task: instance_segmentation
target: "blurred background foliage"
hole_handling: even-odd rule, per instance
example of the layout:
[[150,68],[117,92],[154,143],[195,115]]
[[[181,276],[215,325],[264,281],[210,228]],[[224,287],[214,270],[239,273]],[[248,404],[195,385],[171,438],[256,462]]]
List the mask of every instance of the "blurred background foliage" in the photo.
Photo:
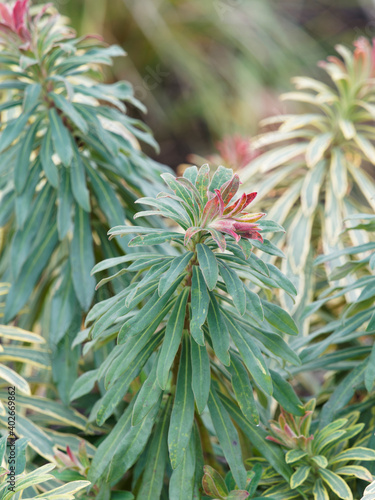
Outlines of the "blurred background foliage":
[[206,155],[215,151],[215,143],[226,135],[235,133],[248,137],[257,133],[259,119],[286,111],[277,98],[280,93],[290,89],[290,77],[299,74],[322,77],[322,72],[315,63],[332,53],[335,43],[350,45],[361,35],[371,38],[375,33],[375,9],[372,0],[323,0],[311,2],[300,0],[93,0],[54,0],[57,8],[72,19],[72,25],[81,33],[99,33],[110,43],[119,43],[128,53],[127,61],[118,60],[112,72],[107,75],[109,81],[125,79],[131,81],[135,88],[135,94],[148,108],[147,123],[154,131],[161,148],[158,160],[175,168],[191,154]]

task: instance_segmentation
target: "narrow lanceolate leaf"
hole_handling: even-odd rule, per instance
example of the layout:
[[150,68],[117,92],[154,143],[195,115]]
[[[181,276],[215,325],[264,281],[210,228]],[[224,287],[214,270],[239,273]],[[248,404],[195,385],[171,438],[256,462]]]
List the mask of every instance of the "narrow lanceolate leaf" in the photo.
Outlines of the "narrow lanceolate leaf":
[[243,315],[246,309],[246,295],[243,283],[237,275],[238,274],[228,266],[221,262],[220,267],[220,273],[223,278],[227,288],[228,293],[231,295],[235,306],[240,314]]
[[192,374],[192,387],[198,412],[201,414],[204,410],[206,406],[209,394],[211,380],[210,377],[210,363],[206,347],[198,345],[192,337],[191,340],[191,352]]
[[57,220],[57,226],[60,240],[63,240],[71,228],[72,226],[72,202],[73,200],[70,183],[70,175],[67,169],[62,169],[60,174],[61,176],[61,180],[58,187],[58,197]]
[[284,477],[285,480],[289,482],[293,470],[285,463],[285,455],[281,447],[266,439],[267,433],[265,430],[251,423],[245,418],[240,409],[236,404],[224,396],[220,396],[220,399],[231,416],[235,421],[254,446],[268,461],[277,472]]
[[208,288],[211,292],[214,289],[217,282],[218,276],[218,266],[217,261],[215,255],[206,245],[202,244],[197,244],[197,254],[199,265]]
[[229,493],[227,485],[224,480],[222,476],[214,469],[210,466],[206,465],[204,467],[204,473],[202,482],[203,488],[205,493],[211,497],[227,498]]
[[246,486],[246,471],[244,467],[238,434],[234,425],[214,389],[211,387],[208,405],[214,427],[216,432],[226,460],[232,472],[234,478],[239,488],[244,489]]
[[41,242],[32,252],[22,267],[17,279],[13,284],[7,297],[4,320],[5,323],[9,322],[21,309],[26,303],[30,296],[35,285],[41,274],[45,268],[45,264],[49,259],[56,246],[58,239],[56,226],[47,227],[45,236]]
[[29,385],[25,379],[19,375],[13,370],[6,366],[0,363],[0,379],[7,381],[9,385],[14,386],[20,391],[28,395],[31,394]]
[[319,135],[318,135],[312,139],[306,151],[306,161],[308,166],[311,167],[315,166],[317,162],[323,158],[325,152],[329,146],[332,140],[332,133],[324,133]]
[[299,449],[292,449],[287,452],[285,456],[286,463],[291,464],[296,462],[301,459],[307,455],[307,452],[304,451]]
[[39,118],[27,131],[25,135],[22,140],[22,146],[23,147],[19,148],[15,164],[14,173],[14,183],[17,193],[21,193],[25,186],[29,177],[29,173],[30,157],[34,149],[35,145],[35,136],[38,129],[40,122]]
[[295,323],[292,317],[285,311],[280,307],[275,304],[266,301],[262,301],[263,308],[266,320],[273,326],[280,331],[287,334],[292,335],[298,335],[298,328]]
[[190,348],[189,338],[186,334],[183,341],[175,395],[168,436],[168,442],[169,452],[172,468],[176,469],[182,461],[186,451],[191,435],[194,417],[194,397],[192,389],[192,374]]
[[266,364],[262,355],[258,347],[248,334],[244,330],[244,329],[235,322],[231,316],[225,315],[231,336],[247,368],[254,379],[258,386],[268,394],[272,395],[272,380]]
[[291,477],[290,481],[290,485],[292,489],[295,489],[305,482],[308,477],[311,470],[311,466],[300,466],[302,467],[298,467]]
[[319,474],[323,480],[327,485],[337,496],[343,500],[353,500],[353,497],[351,491],[348,486],[346,482],[339,476],[333,472],[327,469],[319,469]]
[[[364,381],[365,379],[365,385],[368,392],[372,392],[371,391],[374,385],[375,379],[375,344],[372,349],[371,353],[368,359],[368,363],[365,372]],[[370,329],[367,330],[370,331]]]
[[355,460],[366,461],[371,461],[375,460],[375,450],[368,448],[360,447],[356,447],[341,452],[331,459],[330,462],[332,464],[343,461]]
[[161,297],[159,297],[157,290],[139,313],[130,320],[121,328],[121,333],[123,330],[122,341],[126,338],[137,335],[149,326],[155,318],[165,307],[176,289],[184,277],[179,277],[165,294]]
[[332,152],[331,157],[330,171],[331,177],[331,181],[334,192],[338,198],[343,198],[347,192],[348,188],[347,168],[346,167],[344,154],[342,152],[339,148],[335,148]]
[[194,254],[192,252],[188,252],[181,256],[175,258],[172,262],[169,269],[163,274],[159,282],[158,290],[161,297],[169,288],[178,277],[180,275],[184,272]]
[[351,465],[347,466],[341,467],[335,471],[337,474],[342,475],[354,476],[365,481],[371,482],[373,479],[373,477],[369,470],[362,466],[354,465]]
[[68,130],[64,125],[61,119],[56,110],[53,108],[49,110],[49,114],[51,133],[55,152],[57,153],[63,165],[67,167],[70,166],[73,156],[73,151],[70,134]]
[[210,180],[210,169],[208,164],[205,164],[199,169],[198,174],[196,180],[196,187],[204,204],[207,202],[207,191],[209,186]]
[[193,266],[191,297],[191,318],[190,327],[191,333],[196,342],[202,346],[205,344],[202,328],[208,313],[209,301],[209,297],[205,282],[201,271],[198,266]]
[[95,290],[95,280],[90,274],[91,270],[95,264],[95,260],[93,250],[93,245],[90,222],[89,215],[81,207],[77,206],[76,211],[73,239],[71,245],[70,258],[73,282],[74,288],[79,302],[83,310],[87,311],[91,304]]
[[94,370],[87,371],[77,379],[73,385],[70,392],[70,400],[72,401],[79,398],[84,395],[88,394],[94,387],[98,377],[99,370],[98,369]]
[[319,199],[319,195],[320,191],[325,175],[327,168],[327,160],[321,160],[312,168],[308,171],[304,179],[301,191],[301,204],[302,210],[305,216],[311,216],[314,212],[317,206]]
[[296,394],[290,385],[279,373],[275,371],[270,369],[270,373],[272,378],[273,386],[273,396],[280,404],[285,410],[294,415],[300,416],[304,416],[305,410],[301,402]]
[[157,379],[160,386],[164,391],[168,382],[169,372],[181,342],[182,334],[187,311],[186,305],[190,289],[186,288],[179,296],[176,302],[166,327],[166,333],[161,350],[157,368]]
[[259,296],[254,292],[245,287],[245,291],[247,296],[248,305],[247,303],[247,311],[261,321],[265,320],[264,319],[264,314],[261,302]]
[[321,479],[319,479],[315,481],[313,489],[314,500],[329,500],[329,496],[328,492],[323,483]]
[[231,357],[231,364],[229,368],[232,379],[232,384],[235,395],[242,412],[248,420],[256,425],[259,423],[259,416],[255,401],[253,394],[253,389],[250,382],[248,374],[241,361],[233,354]]
[[80,129],[83,134],[88,134],[88,125],[83,117],[75,108],[73,104],[69,101],[61,94],[52,93],[48,94],[53,100],[58,108]]
[[158,364],[157,360],[156,360],[150,373],[146,380],[143,384],[137,396],[134,406],[132,417],[132,426],[136,425],[142,421],[147,415],[157,402],[162,392],[157,380],[156,372]]
[[170,480],[169,489],[169,498],[176,500],[193,500],[196,458],[195,447],[195,433],[192,431],[188,447],[181,463],[173,472]]
[[217,357],[224,365],[229,366],[230,362],[230,357],[228,352],[230,343],[229,333],[220,310],[219,305],[213,293],[210,292],[210,301],[207,318],[208,326],[214,350]]
[[86,174],[84,165],[81,159],[80,154],[77,147],[74,144],[73,151],[73,156],[70,169],[71,177],[71,184],[72,190],[74,197],[77,202],[85,211],[90,212],[90,197],[89,192],[86,185]]
[[160,420],[154,431],[150,447],[149,447],[145,471],[142,478],[140,488],[137,496],[137,500],[155,500],[160,498],[161,491],[163,486],[163,482],[167,458],[167,440],[169,417],[169,401]]
[[106,477],[107,482],[118,482],[124,475],[127,470],[136,462],[147,443],[152,432],[153,428],[160,406],[162,399],[160,396],[156,403],[144,420],[135,426],[131,426],[125,437],[117,447],[110,465],[109,471]]
[[41,164],[48,181],[53,187],[57,188],[59,184],[59,178],[57,166],[55,164],[52,159],[53,153],[53,147],[51,130],[49,127],[42,140],[40,155]]

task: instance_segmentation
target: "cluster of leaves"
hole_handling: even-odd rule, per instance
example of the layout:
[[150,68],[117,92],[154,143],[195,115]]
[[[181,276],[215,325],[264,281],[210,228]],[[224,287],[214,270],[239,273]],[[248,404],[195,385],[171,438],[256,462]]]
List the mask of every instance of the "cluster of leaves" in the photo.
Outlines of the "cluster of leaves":
[[[139,148],[137,139],[158,148],[148,129],[141,121],[127,116],[125,103],[144,109],[134,97],[131,85],[126,82],[111,84],[98,83],[103,65],[111,65],[114,57],[125,55],[118,46],[107,47],[95,36],[78,37],[64,23],[51,5],[30,8],[27,1],[15,3],[13,8],[1,3],[0,58],[1,127],[0,144],[0,225],[2,236],[0,248],[0,277],[12,285],[6,300],[4,323],[10,322],[27,304],[27,314],[22,315],[21,326],[30,330],[44,311],[42,306],[48,302],[51,309],[44,317],[43,329],[53,350],[54,377],[64,402],[68,402],[68,390],[74,380],[79,354],[77,350],[69,356],[71,339],[66,337],[67,332],[79,331],[82,312],[89,310],[95,291],[95,281],[90,272],[95,263],[103,258],[121,255],[127,248],[125,241],[109,246],[106,237],[107,228],[131,219],[135,212],[134,201],[139,195],[153,193],[160,173],[166,169],[144,155]],[[70,356],[70,365],[62,378],[60,373]],[[119,280],[120,287],[127,282]]]
[[[142,198],[138,202],[154,209],[138,213],[137,217],[159,214],[178,223],[184,231],[154,229],[138,226],[120,226],[110,230],[111,237],[139,233],[129,242],[129,246],[145,246],[171,242],[168,255],[160,252],[131,254],[102,262],[93,269],[94,274],[124,263],[130,264],[113,275],[102,279],[99,286],[121,273],[136,273],[131,285],[113,297],[97,304],[88,315],[87,322],[94,324],[84,332],[90,349],[97,349],[110,342],[113,347],[105,361],[83,375],[73,386],[71,395],[74,400],[89,392],[97,381],[108,390],[94,404],[90,417],[102,426],[111,415],[124,408],[124,398],[136,377],[144,372],[147,377],[108,437],[100,444],[89,475],[90,481],[114,481],[124,475],[133,465],[144,449],[149,451],[144,473],[139,486],[139,499],[147,494],[160,495],[165,467],[170,462],[173,472],[170,485],[171,498],[191,498],[195,488],[200,487],[199,470],[196,466],[194,450],[207,433],[200,415],[205,412],[207,406],[224,455],[239,486],[245,487],[246,472],[242,461],[238,434],[219,397],[222,393],[237,400],[241,412],[254,428],[260,421],[253,390],[274,397],[298,416],[304,413],[301,403],[275,366],[269,369],[264,356],[298,365],[299,358],[282,338],[282,334],[295,335],[299,332],[291,317],[277,305],[267,300],[267,295],[274,288],[281,288],[292,295],[296,292],[289,280],[272,265],[266,265],[252,253],[252,246],[274,254],[279,252],[262,234],[282,229],[271,221],[261,219],[264,214],[250,214],[242,211],[255,198],[255,192],[233,201],[239,187],[239,178],[229,169],[220,167],[211,179],[207,164],[199,170],[195,167],[188,168],[180,179],[166,173],[162,176],[171,190],[154,198]],[[179,488],[182,480],[189,484],[189,490]],[[148,477],[157,466],[157,480]],[[113,338],[117,338],[117,345],[113,346]]]
[[16,485],[14,491],[9,489],[8,475],[9,471],[9,467],[7,463],[7,436],[0,438],[0,493],[2,500],[10,500],[13,498],[20,500],[42,499],[40,500],[75,500],[75,494],[84,489],[91,484],[87,481],[72,481],[64,484],[56,478],[52,472],[56,466],[52,463],[36,468],[31,471],[26,471],[26,453],[27,441],[23,439],[18,440],[16,444],[15,459],[15,481]]
[[[61,340],[73,320],[76,309],[88,310],[93,298],[95,282],[89,273],[96,261],[94,249],[100,250],[98,257],[102,258],[125,249],[125,241],[108,250],[104,242],[99,246],[92,234],[105,241],[105,228],[121,223],[134,214],[133,203],[137,192],[154,192],[150,181],[157,178],[162,168],[139,151],[136,138],[157,147],[145,124],[126,115],[124,101],[142,109],[142,105],[134,98],[131,86],[125,82],[110,84],[97,83],[101,65],[111,65],[113,57],[125,55],[118,46],[107,47],[96,37],[77,38],[73,31],[64,25],[51,6],[39,7],[34,14],[25,1],[21,8],[18,2],[12,11],[2,4],[3,23],[0,36],[1,52],[1,77],[0,88],[3,98],[1,106],[1,196],[0,225],[10,243],[2,249],[1,270],[4,279],[12,283],[5,309],[5,322],[11,320],[24,307],[43,273],[42,289],[46,290],[54,280],[57,269],[64,278],[57,286],[52,305],[55,314],[64,309],[64,320],[55,315],[50,327],[54,345]],[[6,10],[22,22],[22,31],[4,17]],[[35,304],[33,315],[40,310]]]
[[299,77],[293,80],[297,90],[282,97],[303,104],[311,108],[298,114],[282,114],[265,119],[263,125],[280,124],[277,129],[265,133],[252,141],[253,146],[267,149],[248,165],[242,178],[254,184],[254,179],[258,179],[257,189],[262,193],[263,203],[270,206],[269,216],[287,228],[287,237],[283,239],[287,246],[287,260],[288,272],[295,275],[300,301],[304,299],[303,289],[311,290],[309,273],[304,273],[308,259],[311,254],[311,242],[316,249],[328,253],[341,248],[339,237],[345,218],[359,211],[375,209],[375,183],[368,169],[375,164],[374,132],[372,124],[375,114],[374,100],[375,96],[374,75],[374,48],[366,39],[360,38],[355,43],[354,53],[339,44],[336,48],[342,59],[331,57],[319,64],[328,74],[332,82],[332,86],[311,78]]
[[291,465],[293,472],[288,486],[280,487],[282,476],[271,475],[266,482],[270,486],[265,493],[278,498],[298,498],[300,494],[297,489],[307,496],[313,492],[314,500],[321,500],[330,497],[326,487],[343,500],[353,500],[352,491],[342,477],[349,476],[372,482],[372,475],[369,470],[359,463],[367,461],[371,462],[375,460],[375,450],[354,444],[350,446],[349,442],[363,430],[365,423],[356,424],[359,417],[359,412],[352,413],[346,418],[338,419],[312,433],[310,429],[312,417],[315,406],[315,400],[311,399],[305,406],[306,414],[302,417],[295,417],[282,410],[277,423],[273,422],[270,426],[273,434],[269,439],[281,445],[287,451],[285,457],[286,463]]

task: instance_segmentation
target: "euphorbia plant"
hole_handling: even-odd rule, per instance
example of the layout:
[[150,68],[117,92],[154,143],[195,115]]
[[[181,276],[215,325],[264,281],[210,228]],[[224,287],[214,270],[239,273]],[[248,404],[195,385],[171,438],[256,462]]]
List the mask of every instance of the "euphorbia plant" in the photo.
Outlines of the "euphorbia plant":
[[282,334],[295,335],[297,330],[292,318],[277,305],[267,300],[273,288],[281,288],[291,295],[295,293],[293,285],[275,266],[265,264],[251,252],[254,245],[271,254],[279,251],[262,235],[283,229],[272,221],[264,220],[264,213],[252,214],[245,211],[257,193],[236,196],[241,181],[230,169],[219,167],[211,179],[208,164],[199,169],[189,167],[179,179],[170,174],[162,175],[170,190],[153,198],[141,198],[138,203],[153,209],[137,213],[136,218],[160,215],[181,227],[162,230],[130,225],[115,227],[108,233],[113,237],[137,233],[128,246],[154,246],[154,252],[133,254],[102,262],[93,269],[95,273],[126,263],[131,264],[98,284],[104,284],[119,274],[129,273],[133,276],[131,285],[93,308],[86,319],[94,324],[85,332],[90,340],[86,347],[98,349],[117,338],[117,343],[103,363],[77,381],[72,390],[72,399],[85,395],[98,380],[107,390],[95,404],[91,417],[101,426],[114,414],[121,417],[108,437],[100,444],[89,475],[91,482],[116,482],[130,469],[145,449],[147,453],[133,472],[134,488],[142,471],[142,477],[137,485],[138,498],[160,498],[166,464],[171,463],[170,497],[189,499],[200,486],[203,461],[216,464],[215,453],[210,441],[207,419],[210,414],[223,453],[239,488],[246,486],[246,472],[241,458],[240,437],[220,399],[223,394],[237,402],[246,420],[255,430],[260,418],[253,390],[264,398],[272,395],[281,402],[289,401],[289,408],[298,416],[304,412],[293,390],[278,372],[278,362],[298,364],[299,359],[282,338]]
[[[283,95],[281,99],[293,101],[299,105],[297,111],[270,117],[262,122],[269,130],[252,141],[253,146],[260,148],[262,153],[245,168],[242,175],[245,183],[256,184],[262,193],[263,203],[269,210],[270,216],[287,228],[286,236],[288,272],[295,274],[294,281],[299,289],[298,300],[306,301],[312,289],[311,265],[306,266],[311,250],[328,253],[343,247],[339,237],[344,225],[344,219],[352,214],[368,211],[373,212],[375,208],[375,185],[372,174],[375,163],[374,130],[373,122],[375,114],[374,101],[375,93],[374,76],[375,72],[374,45],[363,37],[355,41],[354,52],[339,44],[336,49],[341,57],[330,57],[319,65],[328,73],[329,81],[328,85],[317,79],[299,77],[292,79],[297,90]],[[341,256],[337,263],[342,263],[345,257]]]
[[[268,439],[282,446],[286,452],[285,460],[294,470],[289,485],[282,486],[282,477],[275,475],[271,475],[266,484],[274,484],[264,493],[277,499],[290,498],[313,498],[319,500],[330,498],[328,491],[332,492],[339,498],[345,500],[353,500],[352,490],[346,482],[346,479],[353,489],[355,477],[370,483],[373,479],[370,471],[363,466],[363,462],[373,462],[375,458],[375,451],[358,443],[353,443],[353,439],[364,429],[365,423],[356,423],[359,417],[359,412],[350,413],[346,418],[338,419],[312,433],[311,428],[312,417],[315,406],[315,400],[311,399],[305,406],[306,412],[303,417],[295,417],[282,409],[278,420],[270,424],[272,435]],[[296,489],[300,489],[301,497]]]
[[66,334],[79,331],[82,315],[91,305],[95,290],[95,280],[89,274],[94,264],[104,258],[121,255],[127,247],[125,241],[109,246],[106,240],[106,230],[131,218],[135,214],[134,200],[140,195],[153,193],[161,172],[166,170],[141,152],[137,139],[157,147],[147,127],[139,120],[127,116],[124,101],[143,110],[143,105],[134,98],[131,85],[126,82],[102,84],[102,65],[112,65],[112,58],[125,54],[119,46],[107,46],[96,36],[77,37],[73,30],[67,27],[51,5],[30,7],[28,0],[23,0],[11,5],[0,3],[0,112],[1,118],[0,155],[0,226],[3,237],[0,247],[0,277],[12,285],[6,300],[4,322],[10,322],[23,310],[19,324],[30,330],[46,311],[41,328],[53,350],[55,380],[59,385],[61,397],[67,402],[66,394],[75,376],[78,352],[72,353]]

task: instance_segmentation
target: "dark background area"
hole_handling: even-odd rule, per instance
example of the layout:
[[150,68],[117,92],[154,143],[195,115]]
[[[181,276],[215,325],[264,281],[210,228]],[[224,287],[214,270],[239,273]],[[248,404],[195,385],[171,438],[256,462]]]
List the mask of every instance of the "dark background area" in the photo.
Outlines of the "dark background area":
[[289,80],[294,76],[303,75],[326,77],[317,66],[318,61],[333,53],[335,44],[340,43],[349,46],[360,36],[375,37],[375,4],[370,0],[313,1],[291,0],[280,1],[270,0],[59,0],[59,10],[70,17],[73,25],[79,33],[100,33],[107,42],[121,45],[129,53],[126,59],[117,59],[112,73],[107,74],[108,80],[126,79],[133,84],[136,96],[148,107],[148,113],[143,118],[152,129],[161,147],[161,152],[157,159],[175,168],[192,153],[203,155],[215,152],[215,143],[224,137],[238,134],[249,138],[259,130],[259,119],[291,109],[284,103],[278,101],[278,94],[293,88]]

